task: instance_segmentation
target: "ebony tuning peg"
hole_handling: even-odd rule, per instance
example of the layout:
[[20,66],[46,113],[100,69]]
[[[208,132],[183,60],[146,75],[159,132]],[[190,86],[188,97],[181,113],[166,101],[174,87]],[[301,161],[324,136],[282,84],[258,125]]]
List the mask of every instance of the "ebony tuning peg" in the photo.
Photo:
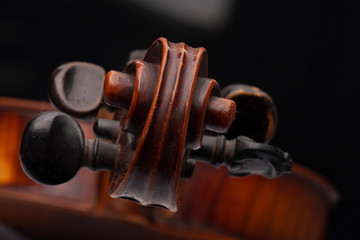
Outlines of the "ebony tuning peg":
[[[132,199],[142,204],[161,206],[176,212],[181,186],[180,176],[189,177],[195,162],[188,158],[207,161],[216,166],[221,165],[227,166],[231,175],[241,176],[250,172],[272,177],[279,175],[287,171],[291,162],[285,154],[276,155],[279,149],[239,139],[226,141],[224,136],[216,136],[215,146],[212,136],[206,137],[202,146],[203,134],[225,134],[234,120],[236,105],[231,96],[220,97],[220,88],[216,80],[208,78],[207,55],[205,48],[193,48],[183,43],[172,43],[164,38],[159,38],[151,45],[143,59],[130,61],[122,72],[112,71],[105,75],[105,70],[94,64],[75,62],[62,65],[54,72],[50,89],[50,99],[58,109],[76,117],[92,117],[103,103],[117,111],[109,117],[117,121],[99,119],[94,126],[95,135],[117,142],[114,144],[99,140],[86,140],[79,124],[68,115],[57,112],[40,114],[28,124],[24,132],[20,151],[21,163],[26,173],[36,181],[47,184],[59,184],[70,180],[76,173],[80,167],[88,167],[92,170],[112,169],[109,187],[110,197]],[[247,128],[246,124],[242,124],[240,134]],[[264,140],[270,139],[267,131]],[[249,133],[242,134],[251,137]],[[254,96],[260,95],[257,91]]]
[[224,88],[221,92],[221,96],[233,100],[236,104],[236,112],[235,119],[228,132],[223,135],[214,136],[204,135],[202,145],[200,149],[190,152],[190,156],[185,165],[183,173],[183,178],[190,178],[194,170],[196,161],[206,162],[216,167],[223,165],[228,168],[229,175],[239,177],[251,174],[258,174],[270,178],[274,178],[290,172],[291,168],[292,160],[289,154],[276,147],[264,143],[268,143],[271,139],[275,132],[277,123],[277,111],[274,103],[270,96],[258,88],[252,86],[241,84],[233,84]]
[[55,69],[52,75],[49,92],[49,96],[52,103],[60,110],[76,117],[81,117],[95,115],[103,101],[103,88],[105,76],[105,70],[101,67],[95,64],[83,62],[71,62],[62,65]]
[[115,142],[119,136],[121,130],[120,127],[119,121],[101,118],[99,118],[95,121],[93,129],[96,136],[99,138],[110,140],[110,141]]
[[292,160],[289,154],[276,147],[266,144],[259,143],[245,136],[240,136],[235,139],[228,140],[222,135],[214,136],[204,135],[202,147],[198,150],[190,152],[190,159],[209,163],[217,168],[221,165],[228,167],[229,176],[240,177],[252,174],[261,175],[268,178],[275,178],[290,172],[292,164]]
[[276,130],[277,122],[277,109],[271,97],[267,93],[256,87],[243,84],[234,84],[227,86],[221,90],[221,96],[233,100],[236,104],[236,112],[235,119],[229,130],[225,135],[227,139],[234,139],[240,136],[246,136],[258,142],[268,143],[272,138]]
[[80,167],[87,167],[93,170],[113,169],[114,164],[114,160],[119,151],[119,147],[117,145],[96,139],[93,140],[85,139],[84,134],[79,124],[69,116],[63,113],[57,112],[46,112],[38,115],[29,122],[23,134],[20,150],[20,158],[22,167],[26,174],[32,179],[38,182],[51,185],[60,184],[69,181],[76,174]]
[[[105,71],[101,66],[92,63],[84,62],[68,62],[57,67],[52,73],[49,92],[49,96],[50,100],[56,108],[75,117],[82,118],[89,118],[93,117],[101,106],[107,107],[107,109],[112,110],[111,106],[104,104],[103,99]],[[139,50],[134,50],[130,53],[128,62],[139,59],[143,59],[146,53],[147,49],[137,49]]]

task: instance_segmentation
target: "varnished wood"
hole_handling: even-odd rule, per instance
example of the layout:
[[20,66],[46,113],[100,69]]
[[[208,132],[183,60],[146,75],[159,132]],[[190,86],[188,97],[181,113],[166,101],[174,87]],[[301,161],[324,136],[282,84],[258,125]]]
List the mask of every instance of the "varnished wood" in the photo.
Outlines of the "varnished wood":
[[18,159],[21,136],[24,129],[27,123],[33,116],[32,111],[44,111],[54,109],[47,103],[9,98],[0,97],[0,184],[29,184],[29,179],[20,170],[20,161],[14,161],[14,159]]
[[55,109],[49,104],[50,103],[35,101],[0,97],[0,163],[0,183],[5,184],[29,184],[29,178],[23,174],[23,172],[19,170],[20,162],[11,160],[19,158],[20,140],[25,127],[32,118],[38,113]]
[[[135,84],[134,76],[120,72],[115,71],[111,71],[105,76],[104,93],[104,99],[106,103],[112,106],[125,108],[128,109],[130,108],[130,104],[132,100],[134,89],[134,82]],[[148,92],[153,93],[150,89]],[[150,87],[152,86],[147,86]]]
[[[217,169],[200,163],[197,167],[191,180],[184,182],[178,213],[173,213],[157,208],[145,207],[125,200],[109,198],[107,193],[108,175],[92,173],[83,168],[72,181],[58,186],[48,186],[26,181],[19,186],[17,182],[0,182],[0,219],[11,225],[14,229],[19,230],[36,239],[62,238],[77,228],[76,234],[72,235],[80,238],[93,239],[113,237],[115,233],[127,235],[129,239],[159,239],[163,238],[184,239],[321,239],[325,236],[327,217],[329,213],[329,207],[337,201],[339,195],[326,180],[310,170],[295,164],[292,174],[274,180],[270,180],[257,176],[251,176],[244,178],[230,178],[224,168]],[[27,121],[40,111],[52,109],[49,103],[5,98],[0,98],[0,110],[6,112],[3,117],[9,112],[26,116]],[[18,156],[13,155],[5,161],[14,165],[13,180],[20,180],[26,176],[21,171],[18,161]],[[79,121],[87,138],[94,139],[91,123]],[[24,127],[25,123],[15,122],[20,123],[19,128]],[[1,130],[0,135],[8,134]],[[16,141],[20,141],[19,134]]]
[[[109,190],[111,196],[132,199],[142,204],[162,206],[175,212],[177,208],[181,171],[185,148],[196,149],[200,147],[203,132],[203,128],[214,131],[223,132],[231,125],[235,112],[235,105],[233,101],[212,96],[221,95],[215,80],[207,80],[207,63],[206,52],[204,48],[192,48],[182,43],[174,44],[161,37],[149,49],[143,61],[137,60],[129,63],[123,73],[109,72],[106,77],[104,91],[105,101],[114,106],[128,107],[128,112],[124,112],[124,119],[118,142],[121,146],[121,153],[116,161]],[[197,87],[206,91],[195,94]],[[134,85],[129,84],[131,77],[135,81]],[[187,141],[188,130],[193,130],[188,134],[192,137]],[[195,124],[197,128],[187,128]],[[129,92],[133,90],[131,99]],[[217,91],[212,89],[217,86]],[[191,113],[190,109],[195,109]]]
[[21,174],[16,174],[20,167],[19,162],[14,162],[13,159],[16,159],[18,155],[19,145],[20,145],[19,138],[22,134],[22,131],[26,124],[26,120],[13,110],[5,110],[0,108],[0,158],[0,184],[11,184],[28,182],[28,178]]
[[[193,178],[186,184],[182,177],[191,175],[183,171],[196,167],[190,153],[201,148],[204,132],[210,136],[228,131],[235,117],[235,111],[250,115],[250,121],[262,120],[251,125],[249,133],[245,131],[248,123],[241,122],[239,131],[230,129],[230,133],[240,134],[252,137],[259,141],[266,142],[273,136],[277,122],[276,108],[268,95],[255,87],[233,86],[221,93],[218,83],[207,76],[207,56],[205,48],[192,48],[183,43],[172,43],[161,37],[149,49],[144,58],[130,61],[122,72],[111,71],[105,76],[101,67],[78,63],[70,63],[61,66],[54,74],[51,90],[52,100],[58,108],[76,117],[96,115],[103,100],[116,111],[106,117],[115,121],[115,125],[107,123],[104,135],[108,136],[112,143],[95,139],[85,139],[79,124],[70,116],[57,112],[42,114],[32,120],[25,131],[20,155],[25,170],[31,176],[39,170],[62,180],[55,183],[62,183],[75,175],[80,166],[87,166],[92,170],[111,169],[109,185],[104,173],[90,179],[91,185],[74,186],[70,184],[62,187],[66,198],[49,203],[53,195],[47,193],[38,196],[33,183],[23,183],[20,193],[24,190],[33,203],[39,201],[43,211],[60,208],[65,212],[57,213],[60,219],[82,219],[90,224],[101,224],[101,219],[153,234],[157,237],[165,235],[175,237],[176,229],[181,229],[177,234],[189,233],[185,239],[214,239],[225,238],[264,239],[320,239],[324,233],[325,219],[330,203],[338,198],[335,191],[311,177],[294,174],[272,181],[257,177],[238,179],[229,178],[228,175],[243,176],[249,174],[229,172],[200,164],[196,169]],[[36,157],[42,161],[47,158],[51,158],[53,170],[72,169],[70,178],[61,172],[59,176],[45,168],[38,169],[38,162],[32,162]],[[129,199],[149,207],[144,207],[124,200],[110,199],[104,191],[106,184],[111,197]],[[287,166],[286,171],[291,167],[291,158],[284,157],[274,160]],[[5,192],[19,194],[19,189],[12,191],[10,181],[4,182]],[[87,174],[82,170],[75,178],[81,175],[80,183],[86,182]],[[89,90],[77,80],[84,77],[89,85]],[[244,158],[263,160],[248,152]],[[236,159],[233,157],[224,164],[233,167]],[[150,206],[162,207],[177,213],[171,213]],[[72,205],[73,195],[78,200],[75,204],[81,211]],[[263,176],[278,176],[275,168],[272,174]],[[44,147],[49,156],[40,154]],[[82,123],[82,127],[89,131],[89,125]],[[107,133],[115,128],[116,136]],[[47,184],[48,177],[38,180]],[[93,222],[89,220],[91,216],[99,217]],[[222,151],[228,155],[234,151]],[[93,76],[97,79],[90,85]],[[95,126],[102,126],[99,120]],[[135,236],[147,237],[141,233]],[[233,99],[238,103],[237,109]],[[90,74],[95,69],[96,74]],[[257,116],[259,106],[261,110]]]
[[[179,197],[181,177],[190,177],[195,166],[194,159],[189,159],[190,152],[201,148],[204,131],[208,134],[226,133],[234,120],[236,110],[244,115],[249,111],[250,120],[266,120],[259,131],[263,141],[268,141],[273,134],[276,124],[276,112],[271,100],[266,94],[254,87],[233,87],[223,92],[224,98],[220,96],[220,87],[216,81],[207,77],[207,54],[205,48],[192,48],[183,43],[172,43],[161,37],[153,43],[142,60],[131,60],[122,72],[111,71],[105,76],[102,68],[96,65],[82,62],[67,63],[62,65],[54,71],[50,89],[50,96],[56,107],[76,117],[82,117],[96,112],[102,103],[101,98],[116,111],[113,119],[119,121],[119,127],[107,124],[106,131],[101,131],[99,121],[95,126],[96,133],[106,138],[110,137],[114,145],[97,139],[93,141],[85,140],[80,127],[71,117],[62,113],[48,113],[38,116],[30,122],[24,132],[20,156],[25,171],[31,178],[46,184],[62,183],[70,179],[82,165],[94,170],[108,169],[112,171],[109,192],[112,197],[130,199],[144,205],[157,205],[176,212]],[[241,154],[234,148],[229,151],[223,151],[225,155],[235,155],[219,161],[229,167],[229,174],[233,176],[243,176],[254,172],[269,177],[276,177],[290,170],[292,161],[288,154],[272,154],[271,158],[262,157],[258,158],[248,157],[252,150],[269,153],[263,145],[252,144],[248,141],[245,145],[247,153]],[[252,105],[253,101],[242,97],[249,96],[251,100],[258,97],[265,106],[258,118],[256,109]],[[108,134],[110,125],[118,135]],[[255,125],[250,132],[256,134],[259,126]],[[244,141],[237,141],[236,147],[242,148]],[[247,129],[242,122],[237,122],[241,129]],[[259,167],[247,168],[259,162]],[[248,135],[243,131],[234,131],[239,134]],[[231,98],[238,99],[238,107]],[[284,153],[276,147],[275,152]],[[279,164],[275,167],[272,158]],[[251,108],[243,112],[245,106]],[[222,149],[221,145],[213,149]],[[104,81],[104,89],[100,87]]]
[[[102,102],[103,94],[102,88],[104,82],[105,72],[103,68],[94,64],[82,62],[73,62],[64,64],[55,69],[52,75],[52,79],[49,90],[49,95],[51,100],[57,108],[74,116],[81,117],[91,115],[96,115],[99,107]],[[89,87],[85,89],[81,87],[85,86],[84,85]],[[81,78],[81,82],[75,80]]]
[[173,214],[164,213],[163,217],[174,224],[178,224],[190,229],[205,229],[247,239],[265,239],[269,240],[286,239],[290,240],[297,239],[324,239],[326,230],[326,223],[329,213],[329,208],[337,202],[339,196],[337,192],[325,179],[308,169],[296,164],[293,169],[293,173],[273,180],[266,179],[260,176],[251,176],[239,179],[228,177],[225,168],[215,169],[205,164],[199,163],[191,180],[184,186],[181,204],[177,213]]

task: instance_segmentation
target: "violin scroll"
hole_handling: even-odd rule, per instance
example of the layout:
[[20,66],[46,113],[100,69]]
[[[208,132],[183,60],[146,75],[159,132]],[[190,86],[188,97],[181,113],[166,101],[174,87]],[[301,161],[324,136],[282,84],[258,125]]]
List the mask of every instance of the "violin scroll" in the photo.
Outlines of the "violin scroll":
[[[98,137],[110,140],[110,142],[98,139],[86,140],[80,126],[68,115],[61,113],[44,113],[34,118],[24,131],[20,153],[22,165],[26,173],[35,180],[47,184],[58,184],[70,180],[83,165],[93,170],[112,170],[108,191],[111,197],[131,199],[141,204],[160,206],[173,211],[177,210],[181,182],[181,178],[189,178],[195,166],[195,160],[207,161],[216,166],[223,164],[228,167],[230,176],[241,176],[251,173],[260,174],[269,177],[275,177],[289,171],[291,160],[286,154],[274,147],[256,143],[246,138],[226,141],[224,135],[232,125],[236,111],[241,110],[240,121],[246,113],[244,106],[252,105],[255,100],[262,103],[263,96],[257,92],[250,98],[233,98],[241,103],[236,105],[232,98],[244,94],[233,94],[234,87],[222,94],[218,82],[207,76],[207,54],[205,48],[193,48],[183,43],[172,43],[161,37],[152,44],[142,60],[131,60],[122,72],[112,71],[105,75],[102,68],[93,64],[77,62],[62,65],[54,73],[50,90],[51,101],[61,110],[75,117],[93,116],[101,106],[105,106],[115,112],[112,119],[98,119],[94,126],[94,132]],[[257,126],[244,133],[247,122],[236,121],[235,125],[241,124],[239,135],[251,136],[258,133]],[[269,140],[273,129],[264,135],[262,129],[258,135],[265,141]],[[274,117],[264,112],[270,120],[264,123],[266,127],[275,125]],[[257,111],[252,108],[251,117],[262,120],[263,115],[252,114]],[[272,109],[273,102],[265,101],[264,109]],[[237,92],[247,92],[246,89]]]

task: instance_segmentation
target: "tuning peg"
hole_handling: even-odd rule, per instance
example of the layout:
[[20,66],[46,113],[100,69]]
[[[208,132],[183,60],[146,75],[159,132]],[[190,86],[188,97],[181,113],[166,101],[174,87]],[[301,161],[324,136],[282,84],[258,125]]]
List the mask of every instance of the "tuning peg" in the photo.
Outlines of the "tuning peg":
[[[95,135],[112,140],[115,144],[99,140],[86,140],[79,124],[66,114],[60,113],[45,113],[38,116],[29,123],[24,132],[20,151],[21,163],[26,173],[36,181],[48,184],[58,184],[70,180],[76,173],[80,167],[88,166],[91,170],[112,169],[109,190],[110,197],[132,199],[142,204],[162,206],[176,212],[181,186],[180,177],[189,177],[197,159],[207,161],[216,166],[221,165],[227,166],[231,175],[240,176],[250,172],[272,177],[288,171],[291,162],[285,154],[277,155],[279,149],[240,139],[226,141],[224,136],[205,136],[203,145],[203,134],[226,133],[234,120],[236,108],[235,101],[242,95],[224,91],[223,98],[220,94],[220,87],[214,79],[208,78],[207,57],[206,48],[193,48],[183,43],[172,43],[164,38],[159,38],[150,47],[142,60],[134,60],[129,62],[122,72],[111,71],[106,75],[103,69],[97,65],[79,62],[67,63],[55,70],[50,87],[50,97],[55,106],[61,110],[76,117],[84,117],[94,115],[103,103],[119,111],[110,117],[118,121],[111,121],[100,119],[94,125]],[[251,137],[257,127],[249,124],[255,123],[251,120],[240,126],[241,134]],[[259,107],[251,101],[245,103],[239,102],[238,111],[242,111],[244,106]],[[266,130],[259,141],[267,141],[273,132]],[[269,118],[270,126],[276,126],[276,118]],[[239,132],[230,129],[228,136]],[[250,126],[251,133],[242,132]],[[251,118],[256,115],[256,110],[251,112]],[[255,98],[260,94],[253,89]],[[259,166],[253,165],[257,161]]]
[[258,143],[248,137],[240,136],[235,139],[227,140],[223,135],[213,136],[204,135],[202,147],[198,150],[190,152],[190,159],[209,163],[216,167],[223,165],[227,167],[230,175],[231,176],[239,177],[251,174],[255,174],[264,176],[268,178],[275,178],[291,171],[292,160],[289,154],[276,147],[266,144]]
[[[50,100],[56,108],[75,117],[83,118],[86,117],[91,117],[95,115],[100,106],[103,105],[103,95],[105,74],[105,70],[100,66],[92,63],[84,62],[70,62],[61,65],[53,71],[50,84],[49,95]],[[143,59],[146,53],[147,49],[139,49],[133,51],[130,53],[128,62],[139,59]],[[112,108],[104,104],[108,109]]]
[[94,171],[106,169],[112,169],[114,165],[114,160],[119,151],[119,146],[97,139],[93,140],[85,139],[84,134],[79,124],[69,116],[63,113],[57,112],[46,112],[38,115],[28,123],[23,134],[20,150],[20,158],[22,167],[26,174],[32,179],[38,182],[51,185],[60,184],[68,181],[75,176],[80,167],[87,167]]
[[94,115],[97,111],[102,103],[103,97],[103,87],[105,75],[105,72],[103,68],[95,64],[84,62],[71,62],[62,65],[55,69],[52,75],[49,93],[50,101],[60,110],[76,117],[81,117]]
[[119,121],[107,119],[106,119],[101,118],[97,119],[94,125],[94,132],[97,137],[105,139],[110,140],[113,142],[115,142],[119,136],[121,130],[120,127]]
[[[126,73],[127,72],[109,71],[105,77],[104,90],[104,101],[110,106],[121,108],[129,109],[133,98],[133,94],[138,92],[134,90],[136,81],[134,76]],[[204,129],[220,133],[227,132],[234,118],[236,105],[232,100],[215,96],[210,96],[206,108],[206,112],[204,120]],[[204,94],[205,88],[201,88],[201,83],[195,90],[195,96]],[[135,98],[139,99],[138,102],[144,101],[148,97],[144,96],[135,95]],[[195,97],[195,101],[193,101],[194,108],[201,108]],[[198,81],[202,82],[211,81],[198,78]],[[150,106],[152,95],[147,101]],[[151,71],[146,69],[145,68],[144,72]],[[149,81],[146,83],[149,84],[153,82]]]
[[232,100],[236,103],[236,113],[234,121],[225,137],[232,140],[238,136],[246,136],[258,142],[268,143],[272,138],[276,130],[277,122],[277,112],[276,107],[271,97],[267,93],[256,87],[243,84],[232,84],[222,89],[221,96]]

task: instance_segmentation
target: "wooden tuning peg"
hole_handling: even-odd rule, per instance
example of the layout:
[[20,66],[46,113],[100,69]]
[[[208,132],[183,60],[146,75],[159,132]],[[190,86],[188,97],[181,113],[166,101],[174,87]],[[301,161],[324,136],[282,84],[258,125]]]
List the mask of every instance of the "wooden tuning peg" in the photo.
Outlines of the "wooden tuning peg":
[[20,158],[22,167],[26,174],[32,179],[40,183],[52,185],[64,183],[68,181],[74,177],[80,167],[87,167],[94,171],[99,170],[111,170],[114,166],[114,160],[119,152],[119,146],[97,139],[93,140],[85,139],[83,132],[79,124],[69,116],[63,113],[57,112],[46,112],[40,114],[29,122],[23,134],[20,150]]
[[105,72],[103,68],[95,64],[83,62],[71,62],[62,65],[55,69],[52,75],[49,91],[49,96],[51,101],[56,108],[73,116],[78,117],[92,116],[97,114],[96,113],[103,101],[103,87],[105,75]]
[[235,119],[229,130],[225,135],[229,139],[233,139],[239,136],[246,136],[258,142],[268,143],[274,135],[276,130],[278,116],[276,107],[271,97],[267,93],[256,87],[243,84],[233,84],[228,86],[227,86],[221,90],[221,96],[225,98],[233,100],[236,104],[236,112]]
[[276,178],[282,175],[290,172],[292,164],[292,160],[289,154],[276,147],[266,144],[259,143],[245,136],[239,136],[235,139],[227,140],[224,135],[212,136],[204,135],[203,142],[201,149],[195,151],[191,151],[190,158],[191,159],[208,163],[216,167],[223,166],[227,167],[229,175],[237,177],[246,176],[252,174],[261,175],[268,178]]
[[[191,151],[201,149],[196,154],[204,153],[202,145],[204,132],[208,134],[227,133],[235,117],[236,105],[229,94],[221,94],[218,83],[207,76],[207,54],[205,48],[193,48],[183,43],[172,43],[161,37],[152,44],[142,60],[130,61],[122,72],[111,71],[106,75],[101,67],[85,63],[71,63],[60,66],[55,72],[50,90],[51,99],[58,108],[76,117],[81,117],[94,113],[102,103],[102,98],[108,106],[118,110],[114,119],[98,119],[94,126],[94,132],[99,136],[110,139],[114,144],[99,140],[85,140],[79,125],[68,115],[60,113],[45,113],[38,116],[29,123],[23,135],[20,154],[22,166],[27,174],[36,181],[49,184],[57,184],[67,181],[73,177],[82,165],[94,170],[108,169],[112,171],[108,190],[111,197],[130,199],[144,205],[160,206],[176,212],[179,196],[181,180],[194,166]],[[210,144],[205,136],[205,148]]]
[[[138,106],[144,107],[145,112],[141,108],[142,113],[136,113],[145,115],[153,100],[154,93],[159,72],[158,66],[137,60],[131,63],[126,67],[124,72],[111,71],[105,76],[104,91],[104,101],[109,105],[115,107],[128,109],[132,112],[136,109],[140,111]],[[198,83],[195,88],[192,105],[195,110],[193,111],[194,115],[203,110],[203,126],[199,126],[207,130],[219,133],[225,133],[228,129],[233,121],[236,107],[233,101],[219,96],[213,95],[211,91],[215,92],[219,90],[216,81],[212,79],[202,78],[197,78]],[[130,131],[138,131],[139,125],[132,129],[130,123],[125,125],[125,128]],[[139,120],[132,118],[131,122],[144,120],[146,116],[136,116]],[[196,99],[199,97],[206,98],[206,102]],[[195,148],[199,147],[199,143],[193,147]],[[192,116],[195,118],[200,116]],[[133,104],[132,109],[130,104]],[[168,89],[170,92],[172,89]]]

